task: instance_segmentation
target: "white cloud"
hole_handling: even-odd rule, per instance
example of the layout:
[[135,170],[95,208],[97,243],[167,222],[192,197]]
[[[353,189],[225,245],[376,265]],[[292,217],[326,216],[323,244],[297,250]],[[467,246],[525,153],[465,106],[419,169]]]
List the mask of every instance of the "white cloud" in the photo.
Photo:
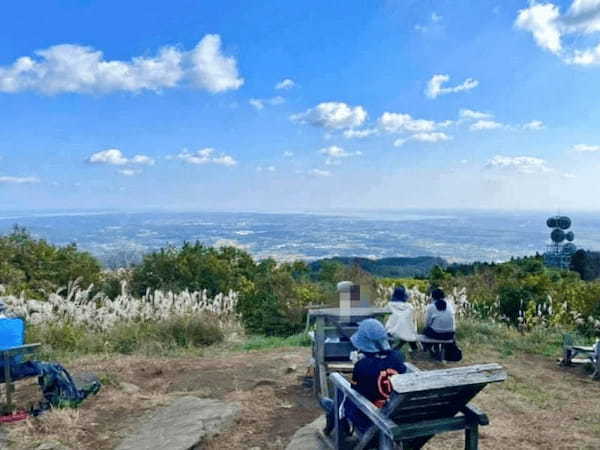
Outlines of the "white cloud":
[[21,184],[28,184],[39,183],[40,179],[36,177],[25,177],[5,176],[0,176],[0,183]]
[[228,90],[235,90],[242,86],[245,80],[239,76],[235,58],[224,56],[221,51],[221,39],[219,35],[213,34],[209,34],[204,37],[190,53],[191,67],[191,74],[197,86],[202,87],[213,93],[222,92]]
[[551,3],[543,4],[532,2],[529,8],[523,9],[519,11],[515,24],[519,28],[529,31],[533,34],[534,39],[539,46],[554,53],[560,52],[562,48],[561,39],[561,34],[558,21],[560,14],[558,7]]
[[145,155],[135,155],[133,158],[129,159],[123,155],[122,151],[118,149],[108,149],[94,153],[88,158],[88,162],[96,164],[104,164],[121,166],[126,164],[149,165],[155,165],[155,159]]
[[316,176],[322,176],[324,177],[331,176],[331,172],[327,170],[315,169],[314,169],[309,172],[309,173]]
[[282,104],[286,101],[282,96],[275,96],[275,97],[264,99],[260,99],[254,98],[249,100],[249,104],[258,110],[264,109],[265,105],[269,105],[274,106]]
[[291,151],[284,151],[283,156],[286,157],[293,157],[294,155],[295,154]]
[[427,97],[434,99],[440,95],[471,90],[478,86],[479,82],[476,80],[468,78],[461,84],[451,87],[443,87],[443,84],[449,81],[450,79],[449,75],[443,74],[436,74],[429,81],[425,93]]
[[522,128],[526,130],[533,130],[535,131],[539,130],[543,130],[545,127],[543,122],[538,120],[533,120],[523,125]]
[[468,128],[472,131],[476,131],[487,130],[497,129],[502,127],[504,126],[500,123],[492,120],[479,120],[473,124]]
[[211,163],[212,162],[216,164],[223,165],[230,167],[236,165],[237,161],[232,157],[228,155],[222,155],[220,156],[212,159]]
[[358,138],[359,139],[365,138],[367,137],[378,133],[378,130],[375,128],[367,128],[365,129],[361,129],[357,130],[353,129],[348,129],[343,132],[344,137],[348,139]]
[[413,140],[425,143],[435,143],[440,142],[447,141],[453,138],[444,133],[440,132],[431,132],[429,133],[417,133],[409,137],[405,138],[400,138],[394,141],[393,145],[396,147],[400,147],[409,141]]
[[353,107],[341,102],[325,102],[317,105],[316,107],[309,109],[303,113],[296,114],[291,116],[291,120],[300,123],[306,123],[328,129],[342,129],[358,127],[363,124],[367,117],[367,113],[362,106],[357,106]]
[[277,171],[276,170],[275,166],[271,165],[266,167],[258,166],[256,170],[259,172],[266,171],[273,172]]
[[148,156],[144,155],[136,155],[129,161],[134,164],[145,165],[150,165],[150,166],[155,164],[155,160],[152,158]]
[[119,169],[119,173],[125,176],[133,176],[141,173],[142,172],[138,169],[124,168],[126,169]]
[[213,156],[216,150],[212,148],[205,148],[192,152],[186,149],[183,150],[175,157],[189,164],[199,165],[213,163],[228,166],[233,166],[237,164],[237,161],[231,156],[223,154],[217,157]]
[[593,145],[579,144],[574,146],[573,145],[572,151],[577,152],[600,152],[600,145]]
[[287,78],[275,84],[275,89],[278,90],[288,90],[296,86],[296,83],[291,79]]
[[94,153],[88,158],[88,162],[93,163],[101,164],[118,165],[126,165],[129,161],[123,154],[119,149],[108,149]]
[[379,125],[387,132],[393,133],[405,131],[406,132],[429,132],[434,130],[437,124],[433,121],[421,119],[414,119],[408,114],[404,114],[385,112],[379,117]]
[[573,0],[568,10],[562,16],[558,6],[552,3],[538,3],[532,0],[528,8],[520,10],[515,21],[515,27],[531,32],[538,46],[555,54],[568,64],[584,65],[600,64],[600,44],[589,48],[577,48],[572,45],[564,46],[563,37],[571,34],[577,37],[571,41],[577,43],[582,41],[587,42],[586,36],[600,32],[600,0]]
[[531,174],[548,172],[553,171],[547,165],[546,161],[540,158],[524,156],[518,156],[514,157],[497,155],[486,163],[486,168],[491,169],[495,169],[522,174]]
[[418,133],[412,136],[412,139],[423,142],[428,142],[432,143],[444,141],[447,141],[451,139],[451,137],[444,133],[440,132],[434,132],[432,133]]
[[105,60],[102,52],[91,47],[71,44],[62,44],[35,51],[33,57],[25,56],[18,58],[12,65],[0,66],[0,92],[11,93],[26,91],[35,91],[50,95],[64,93],[104,93],[116,91],[124,91],[135,92],[143,90],[158,91],[169,88],[173,88],[187,81],[198,88],[202,88],[214,93],[239,88],[243,83],[243,79],[238,76],[235,58],[223,56],[220,49],[221,41],[219,35],[206,35],[193,50],[187,52],[171,46],[164,47],[153,57],[136,56],[129,61]]
[[459,113],[460,118],[462,119],[475,120],[490,119],[494,117],[493,114],[467,109],[461,109]]
[[327,165],[336,165],[340,164],[340,159],[354,156],[359,156],[363,153],[359,151],[352,152],[348,152],[342,148],[338,146],[333,145],[328,147],[323,148],[318,152],[327,156],[325,163]]

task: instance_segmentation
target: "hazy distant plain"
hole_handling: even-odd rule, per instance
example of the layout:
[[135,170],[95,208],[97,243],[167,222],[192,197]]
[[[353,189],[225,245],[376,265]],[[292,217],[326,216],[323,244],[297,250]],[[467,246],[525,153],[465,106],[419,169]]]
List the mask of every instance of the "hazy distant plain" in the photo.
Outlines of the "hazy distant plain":
[[[376,258],[394,256],[439,256],[451,261],[502,261],[513,257],[543,252],[550,232],[545,225],[546,213],[539,212],[525,213],[422,210],[399,211],[347,211],[332,213],[300,213],[288,214],[224,212],[95,212],[78,211],[64,212],[17,212],[0,214],[0,232],[7,232],[16,224],[24,226],[34,234],[56,244],[74,243],[105,261],[118,255],[130,257],[169,245],[180,245],[185,241],[199,241],[208,245],[234,245],[246,249],[257,258],[273,257],[279,260],[304,259],[309,260],[332,256],[363,256]],[[579,213],[571,214],[577,246],[590,249],[600,249],[600,214]]]

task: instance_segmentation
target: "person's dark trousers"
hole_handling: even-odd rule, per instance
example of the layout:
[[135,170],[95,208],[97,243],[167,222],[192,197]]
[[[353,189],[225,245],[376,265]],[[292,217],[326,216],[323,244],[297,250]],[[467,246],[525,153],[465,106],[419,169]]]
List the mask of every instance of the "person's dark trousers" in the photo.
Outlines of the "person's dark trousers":
[[[335,402],[331,399],[327,397],[321,397],[319,400],[320,406],[325,410],[326,416],[326,425],[323,431],[324,434],[328,436],[333,430],[335,425],[335,419],[334,414]],[[345,434],[348,435],[350,434],[350,430],[348,422],[346,419],[342,419],[340,425],[345,428]]]
[[[430,327],[426,327],[423,331],[424,335],[432,339],[441,340],[454,340],[455,332],[438,332],[434,330]],[[428,343],[423,343],[423,351],[430,351],[433,345]]]
[[397,350],[401,350],[401,349],[405,343],[408,343],[411,349],[411,351],[416,352],[419,350],[417,342],[405,341],[401,340],[397,339],[399,340],[394,340],[392,341],[392,345],[393,349]]

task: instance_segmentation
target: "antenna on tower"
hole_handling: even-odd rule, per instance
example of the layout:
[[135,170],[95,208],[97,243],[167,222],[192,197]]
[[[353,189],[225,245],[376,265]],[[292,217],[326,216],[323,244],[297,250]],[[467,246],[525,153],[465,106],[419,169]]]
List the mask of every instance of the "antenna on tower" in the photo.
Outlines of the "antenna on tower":
[[548,218],[546,222],[547,226],[553,230],[550,233],[550,242],[546,247],[546,251],[544,254],[544,260],[546,265],[565,269],[569,269],[572,255],[576,252],[577,248],[573,242],[575,235],[572,231],[567,231],[573,223],[569,217],[558,214]]

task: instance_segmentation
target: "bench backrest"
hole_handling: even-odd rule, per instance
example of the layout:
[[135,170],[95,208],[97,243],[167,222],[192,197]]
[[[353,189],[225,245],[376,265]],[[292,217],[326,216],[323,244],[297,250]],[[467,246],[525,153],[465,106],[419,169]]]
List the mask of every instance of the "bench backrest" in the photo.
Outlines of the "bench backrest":
[[417,372],[393,376],[392,385],[395,391],[393,395],[402,397],[390,417],[397,423],[406,423],[452,417],[482,390],[489,383],[504,381],[507,375],[505,370],[499,364],[483,364],[457,368]]
[[[25,341],[25,321],[21,318],[2,318],[0,321],[0,351],[24,345]],[[11,359],[11,363],[18,363],[21,359],[21,355],[15,356]],[[0,358],[0,366],[4,366],[3,358]]]

